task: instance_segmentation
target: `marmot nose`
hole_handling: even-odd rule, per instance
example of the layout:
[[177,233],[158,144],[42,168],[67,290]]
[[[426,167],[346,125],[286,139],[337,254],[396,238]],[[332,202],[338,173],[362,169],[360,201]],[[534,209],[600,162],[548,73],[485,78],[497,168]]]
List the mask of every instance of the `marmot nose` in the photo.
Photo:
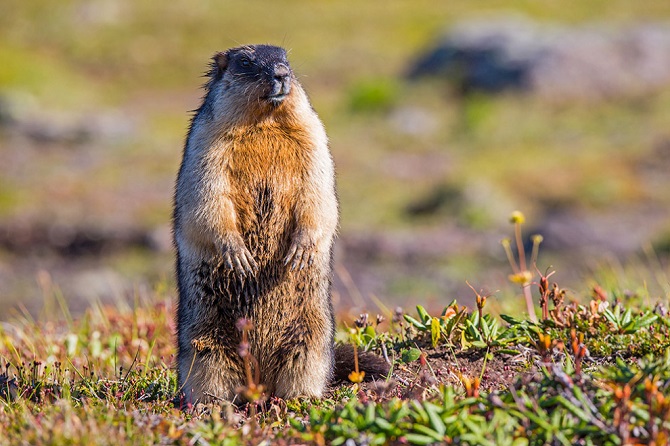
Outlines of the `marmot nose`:
[[282,63],[278,63],[273,66],[272,73],[272,91],[269,96],[282,96],[288,95],[291,89],[290,70],[288,66]]
[[282,81],[287,78],[290,74],[290,70],[285,64],[279,63],[274,65],[273,70],[273,78],[279,81]]

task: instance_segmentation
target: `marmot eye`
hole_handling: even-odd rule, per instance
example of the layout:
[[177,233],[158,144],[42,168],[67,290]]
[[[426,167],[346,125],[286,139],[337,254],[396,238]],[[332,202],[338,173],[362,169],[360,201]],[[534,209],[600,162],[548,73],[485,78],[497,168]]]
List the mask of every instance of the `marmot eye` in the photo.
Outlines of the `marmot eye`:
[[249,59],[245,57],[240,60],[240,64],[241,66],[246,68],[251,66],[251,63]]

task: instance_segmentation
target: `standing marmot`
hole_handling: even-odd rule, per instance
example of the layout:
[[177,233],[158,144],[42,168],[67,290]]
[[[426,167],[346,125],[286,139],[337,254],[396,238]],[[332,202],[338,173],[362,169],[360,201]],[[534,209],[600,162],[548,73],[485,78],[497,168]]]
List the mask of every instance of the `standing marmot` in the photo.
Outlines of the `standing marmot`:
[[192,120],[176,185],[174,219],[179,295],[178,316],[178,381],[189,403],[215,398],[232,399],[245,380],[243,362],[237,350],[242,337],[235,325],[239,318],[248,318],[254,323],[249,336],[249,349],[258,362],[261,382],[271,394],[285,398],[300,396],[320,397],[332,375],[335,361],[333,345],[334,323],[330,294],[332,266],[332,249],[338,221],[338,205],[335,190],[333,165],[324,128],[291,70],[284,49],[272,46],[260,45],[235,48],[215,55],[206,87],[206,97]]

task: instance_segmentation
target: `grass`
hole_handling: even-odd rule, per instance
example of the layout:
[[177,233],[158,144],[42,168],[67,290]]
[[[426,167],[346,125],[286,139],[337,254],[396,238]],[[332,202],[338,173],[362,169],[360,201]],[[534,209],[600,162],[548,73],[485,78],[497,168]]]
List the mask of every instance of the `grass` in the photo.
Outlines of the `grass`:
[[[96,306],[74,320],[63,298],[46,273],[40,277],[47,301],[44,314],[35,321],[27,313],[3,324],[0,333],[0,444],[313,444],[344,444],[350,439],[367,444],[417,444],[451,443],[479,445],[664,444],[670,439],[670,322],[665,295],[644,302],[618,288],[593,287],[590,294],[572,302],[550,273],[524,273],[525,264],[517,254],[509,252],[514,272],[510,279],[529,291],[531,304],[540,302],[540,320],[488,313],[487,301],[492,297],[472,286],[477,308],[469,309],[452,302],[436,315],[418,305],[415,313],[380,308],[383,314],[372,318],[365,313],[339,332],[337,340],[387,356],[393,365],[392,376],[385,382],[336,384],[323,400],[283,400],[256,394],[247,405],[209,404],[179,410],[179,391],[174,370],[174,338],[173,297],[166,288],[136,294],[133,305]],[[523,215],[514,213],[515,234],[519,238]],[[249,390],[257,388],[251,378]],[[355,372],[349,378],[358,381]]]
[[[183,412],[174,407],[178,391],[173,364],[172,306],[163,294],[132,308],[97,308],[78,320],[17,318],[3,326],[0,342],[3,369],[0,378],[0,444],[60,444],[222,444],[270,442],[304,442],[342,444],[348,438],[369,440],[370,444],[431,444],[438,441],[459,441],[463,444],[576,444],[617,444],[654,439],[661,445],[670,431],[670,401],[665,397],[670,380],[670,320],[661,310],[627,307],[599,297],[586,305],[569,304],[557,307],[551,318],[536,323],[503,315],[504,321],[451,304],[439,315],[429,315],[420,305],[415,315],[405,314],[381,325],[370,321],[358,324],[352,339],[362,348],[387,351],[394,361],[394,379],[375,385],[343,384],[321,402],[267,400],[253,418],[245,407],[212,406]],[[517,374],[511,380],[483,378],[499,362],[516,364]],[[480,355],[488,361],[462,373],[468,354]]]

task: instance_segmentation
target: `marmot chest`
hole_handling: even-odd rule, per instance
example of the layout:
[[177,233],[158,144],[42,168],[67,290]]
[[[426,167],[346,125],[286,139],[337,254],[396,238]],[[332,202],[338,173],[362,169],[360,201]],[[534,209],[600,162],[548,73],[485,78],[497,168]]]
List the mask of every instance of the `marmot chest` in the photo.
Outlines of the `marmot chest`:
[[243,135],[233,140],[230,149],[227,170],[231,186],[233,200],[242,229],[262,229],[257,226],[283,226],[290,225],[294,214],[294,210],[302,195],[310,160],[310,151],[306,142],[287,135],[281,132],[260,132]]

